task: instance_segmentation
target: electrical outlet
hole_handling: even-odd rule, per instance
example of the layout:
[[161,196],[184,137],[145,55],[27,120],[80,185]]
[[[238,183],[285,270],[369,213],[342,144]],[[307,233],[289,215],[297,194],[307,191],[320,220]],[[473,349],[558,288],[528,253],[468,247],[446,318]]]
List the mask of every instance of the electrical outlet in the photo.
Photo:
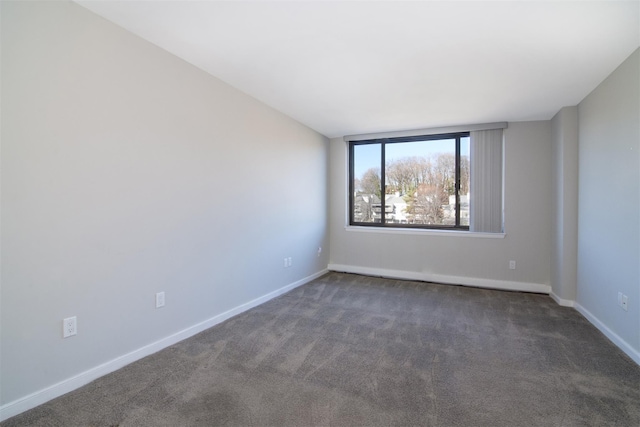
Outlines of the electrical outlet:
[[288,257],[288,267],[291,267],[292,265],[292,258],[290,257]]
[[155,300],[156,302],[156,308],[160,308],[165,306],[165,293],[163,292],[159,292],[157,293],[156,294]]
[[623,292],[618,292],[618,306],[620,306],[623,310],[628,311],[628,296],[622,293]]
[[509,263],[509,269],[514,270],[516,269],[516,261],[514,260],[510,260]]
[[322,252],[322,247],[320,247],[322,246],[318,247],[317,256],[320,257]]
[[77,333],[77,320],[76,316],[75,316],[63,319],[63,338],[65,338],[76,335]]
[[618,306],[622,307],[622,299],[623,295],[622,292],[618,292],[618,302],[617,300]]

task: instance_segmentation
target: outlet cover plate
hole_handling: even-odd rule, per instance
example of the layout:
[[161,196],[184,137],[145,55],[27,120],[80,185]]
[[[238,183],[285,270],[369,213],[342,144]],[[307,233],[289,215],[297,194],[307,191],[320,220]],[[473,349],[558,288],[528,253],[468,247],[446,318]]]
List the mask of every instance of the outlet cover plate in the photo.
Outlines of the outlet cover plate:
[[63,319],[63,338],[67,338],[71,336],[73,336],[77,334],[77,320],[76,316],[75,316]]
[[160,308],[165,306],[165,293],[163,292],[159,292],[157,293],[156,294],[156,308]]

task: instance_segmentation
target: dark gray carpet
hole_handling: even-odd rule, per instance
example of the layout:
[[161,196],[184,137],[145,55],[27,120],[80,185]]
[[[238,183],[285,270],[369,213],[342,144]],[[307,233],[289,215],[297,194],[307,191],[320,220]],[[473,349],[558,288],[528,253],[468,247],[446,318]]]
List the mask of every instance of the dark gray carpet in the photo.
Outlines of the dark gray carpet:
[[332,273],[182,342],[106,376],[82,388],[4,422],[1,426],[200,426],[225,425],[244,426],[371,426],[375,425],[476,426],[640,426],[640,368],[573,309],[560,307],[548,296],[392,280],[337,273]]

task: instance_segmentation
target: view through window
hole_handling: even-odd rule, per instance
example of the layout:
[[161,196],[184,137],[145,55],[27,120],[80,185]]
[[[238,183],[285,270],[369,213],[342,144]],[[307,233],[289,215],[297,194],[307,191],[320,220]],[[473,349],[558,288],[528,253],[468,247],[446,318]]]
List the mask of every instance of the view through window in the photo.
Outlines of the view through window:
[[361,225],[404,227],[469,229],[470,136],[467,132],[453,134],[349,142],[350,166],[349,170],[350,188],[350,225]]

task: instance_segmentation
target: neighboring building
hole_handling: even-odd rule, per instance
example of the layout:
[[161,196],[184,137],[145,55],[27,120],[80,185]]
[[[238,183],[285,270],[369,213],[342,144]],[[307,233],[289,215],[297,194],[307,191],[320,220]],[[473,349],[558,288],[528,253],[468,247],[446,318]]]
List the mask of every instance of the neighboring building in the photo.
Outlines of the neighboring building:
[[[369,195],[357,194],[354,200],[354,220],[357,222],[380,222],[382,213],[382,205],[379,197],[375,195]],[[385,221],[389,223],[407,223],[406,210],[407,204],[405,200],[396,193],[392,195],[386,195],[384,208],[385,216]]]
[[[375,195],[357,194],[354,200],[354,218],[355,222],[372,222],[376,223],[381,221],[382,207],[379,197]],[[413,222],[407,212],[407,201],[397,193],[385,196],[384,212],[386,223],[408,224]],[[455,196],[449,196],[448,204],[442,205],[443,219],[442,224],[447,225],[455,224]],[[469,194],[460,196],[460,220],[461,225],[469,225]]]
[[[443,205],[442,207],[444,215],[443,224],[450,225],[455,224],[455,195],[449,196],[449,201],[448,205]],[[465,194],[460,196],[460,225],[465,226],[469,226],[469,194]]]

